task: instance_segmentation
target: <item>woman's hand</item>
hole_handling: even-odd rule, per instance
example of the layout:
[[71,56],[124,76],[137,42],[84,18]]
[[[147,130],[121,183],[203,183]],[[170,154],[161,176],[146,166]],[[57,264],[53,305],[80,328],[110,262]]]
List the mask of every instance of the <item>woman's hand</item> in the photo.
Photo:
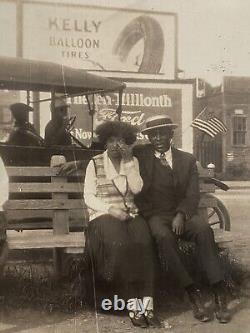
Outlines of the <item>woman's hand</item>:
[[119,148],[122,158],[124,162],[129,162],[133,160],[133,156],[132,151],[133,148],[125,143],[119,143]]
[[122,209],[117,207],[111,206],[108,211],[109,214],[118,219],[122,221],[124,221],[129,218],[129,215]]

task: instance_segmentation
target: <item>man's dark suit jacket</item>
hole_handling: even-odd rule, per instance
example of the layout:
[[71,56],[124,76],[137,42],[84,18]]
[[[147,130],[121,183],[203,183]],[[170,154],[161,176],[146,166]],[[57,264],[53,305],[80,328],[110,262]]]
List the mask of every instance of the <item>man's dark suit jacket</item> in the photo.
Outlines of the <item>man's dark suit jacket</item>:
[[[191,154],[172,147],[172,167],[174,180],[175,192],[177,203],[176,212],[182,212],[185,216],[186,219],[190,219],[197,211],[200,197],[199,190],[199,180],[195,157]],[[149,143],[148,145],[142,145],[134,147],[134,155],[138,158],[141,176],[144,183],[141,193],[135,197],[135,201],[140,211],[146,218],[150,216],[150,212],[152,208],[152,203],[150,200],[150,187],[153,177],[154,155],[154,147]]]

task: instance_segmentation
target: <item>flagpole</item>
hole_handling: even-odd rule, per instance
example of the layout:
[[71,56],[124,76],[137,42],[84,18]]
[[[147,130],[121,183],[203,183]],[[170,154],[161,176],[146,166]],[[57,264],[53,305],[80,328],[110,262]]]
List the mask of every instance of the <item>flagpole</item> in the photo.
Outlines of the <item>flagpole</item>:
[[194,120],[199,118],[207,109],[207,105],[205,108],[204,106],[204,109],[196,116]]

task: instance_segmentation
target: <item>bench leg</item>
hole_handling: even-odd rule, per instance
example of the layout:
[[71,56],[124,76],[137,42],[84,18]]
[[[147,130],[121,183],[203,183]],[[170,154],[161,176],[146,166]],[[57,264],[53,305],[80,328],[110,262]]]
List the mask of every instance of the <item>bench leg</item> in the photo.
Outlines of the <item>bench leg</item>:
[[55,279],[58,279],[62,277],[63,273],[63,253],[62,249],[53,249],[53,255],[54,271],[54,275]]

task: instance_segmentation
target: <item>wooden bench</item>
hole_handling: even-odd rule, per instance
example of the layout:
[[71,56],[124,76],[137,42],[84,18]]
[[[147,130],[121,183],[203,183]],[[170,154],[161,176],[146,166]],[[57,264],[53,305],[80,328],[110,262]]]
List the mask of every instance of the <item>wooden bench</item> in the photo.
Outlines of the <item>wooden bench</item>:
[[[84,236],[84,228],[87,222],[88,216],[82,194],[83,190],[83,175],[77,175],[73,177],[66,177],[58,176],[59,167],[55,166],[65,161],[64,156],[52,156],[50,167],[8,167],[7,169],[10,179],[10,198],[5,206],[8,223],[8,230],[7,235],[8,245],[10,250],[53,249],[54,257],[55,276],[60,276],[62,269],[62,260],[65,253],[83,253],[85,239]],[[215,185],[206,183],[207,178],[213,176],[213,170],[199,168],[201,198],[199,208],[199,214],[208,222],[208,208],[217,206],[217,199],[210,194],[215,192]],[[219,245],[224,246],[231,239],[224,230],[220,228],[216,228],[215,233],[216,240]]]
[[64,156],[52,156],[50,167],[7,167],[7,171],[10,178],[10,198],[5,205],[6,214],[8,222],[7,238],[9,250],[51,249],[53,249],[55,274],[59,277],[62,267],[62,258],[65,253],[82,253],[84,246],[84,230],[88,217],[82,194],[83,190],[83,180],[81,175],[77,175],[73,177],[66,177],[58,176],[59,167],[55,167],[60,163],[65,163]]

